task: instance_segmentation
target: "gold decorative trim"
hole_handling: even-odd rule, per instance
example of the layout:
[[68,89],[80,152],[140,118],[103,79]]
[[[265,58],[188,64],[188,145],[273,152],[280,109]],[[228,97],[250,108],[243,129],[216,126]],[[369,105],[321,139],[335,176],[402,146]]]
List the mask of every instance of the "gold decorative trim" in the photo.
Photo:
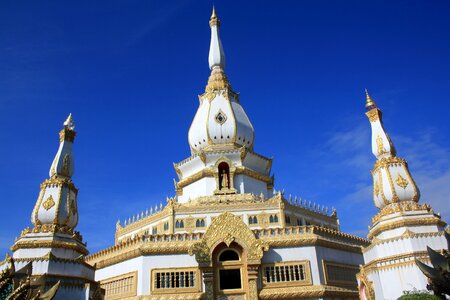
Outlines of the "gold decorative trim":
[[366,300],[375,300],[375,292],[373,286],[373,282],[368,279],[367,275],[367,271],[365,267],[361,266],[360,271],[357,275],[357,278],[359,282],[359,286],[358,286],[360,298],[360,299],[364,298],[360,294],[364,292],[364,296]]
[[[333,249],[343,250],[355,253],[361,253],[361,247],[366,247],[370,244],[368,240],[355,236],[343,233],[339,231],[321,227],[313,226],[294,226],[286,228],[278,228],[256,229],[250,231],[238,216],[234,216],[232,220],[227,222],[221,221],[222,226],[215,230],[213,235],[210,225],[209,233],[210,238],[204,239],[205,234],[201,233],[192,233],[170,234],[150,235],[138,236],[130,240],[125,241],[86,257],[86,262],[92,265],[97,264],[97,270],[127,260],[144,255],[157,254],[179,254],[194,253],[194,251],[203,251],[201,255],[205,254],[205,259],[209,259],[209,245],[213,246],[220,241],[229,242],[236,240],[236,242],[246,240],[245,244],[258,242],[271,248],[285,248],[303,246],[320,246]],[[232,236],[234,232],[241,230],[242,225],[235,226],[235,223],[242,223],[245,227],[236,238]],[[256,255],[258,254],[258,245],[252,244]],[[232,230],[229,232],[226,226],[231,223]],[[219,220],[220,216],[213,219],[213,222]],[[204,240],[208,240],[208,244],[203,243]],[[197,244],[196,249],[192,248]],[[223,230],[221,234],[218,230]],[[250,238],[253,235],[255,239]]]
[[378,170],[379,179],[378,183],[379,181],[381,196],[383,201],[385,205],[388,205],[390,203],[387,199],[384,192],[383,180],[383,176],[382,175],[381,170]]
[[410,211],[419,211],[423,210],[429,212],[431,212],[431,207],[427,204],[418,204],[417,202],[413,201],[400,201],[402,202],[395,203],[391,203],[386,206],[382,208],[380,212],[372,218],[372,224],[375,224],[374,225],[379,222],[382,218],[388,215]]
[[398,175],[396,179],[396,184],[400,187],[404,189],[408,186],[409,182],[399,174]]
[[378,259],[373,260],[368,263],[364,265],[364,269],[368,272],[373,272],[377,270],[392,269],[401,266],[415,264],[415,260],[418,259],[422,261],[429,261],[429,257],[427,251],[418,251],[405,253],[389,256]]
[[386,239],[376,239],[374,238],[371,244],[367,247],[362,250],[363,254],[367,252],[376,246],[382,244],[393,242],[398,240],[402,240],[406,238],[411,238],[418,237],[416,238],[431,237],[436,237],[444,235],[443,231],[439,232],[419,233],[415,233],[408,229],[406,229],[404,233],[400,236],[395,237]]
[[412,185],[414,192],[414,194],[411,200],[417,202],[418,202],[420,197],[420,193],[418,188],[408,169],[406,161],[405,162],[403,165],[403,168],[407,177],[407,178]]
[[389,168],[386,168],[385,171],[387,175],[390,187],[392,194],[392,202],[398,202],[399,200],[399,198],[396,192],[396,191],[392,178]]
[[446,223],[437,217],[434,216],[432,217],[416,219],[404,219],[391,222],[383,224],[378,224],[371,228],[368,234],[368,238],[371,239],[375,236],[382,232],[398,228],[410,226],[429,226],[431,225],[442,226],[442,227],[446,225]]
[[311,285],[313,286],[295,287],[273,288],[264,288],[260,291],[259,295],[259,299],[264,300],[271,300],[278,299],[282,300],[287,299],[314,298],[321,298],[325,297],[336,298],[357,298],[359,293],[355,290],[344,288],[332,286],[320,285]]
[[381,112],[379,109],[376,108],[371,110],[367,112],[366,111],[366,116],[369,118],[370,122],[375,122],[380,120]]
[[77,231],[74,230],[74,228],[67,226],[61,226],[57,224],[44,224],[40,225],[36,225],[36,226],[32,228],[28,227],[22,230],[20,237],[23,237],[29,233],[58,233],[70,235],[79,242],[81,243],[82,242],[82,238],[81,234]]
[[55,205],[55,200],[54,202],[53,198],[51,194],[43,203],[42,205],[44,208],[44,209],[48,211],[50,209]]
[[89,253],[87,249],[83,246],[77,243],[64,242],[60,241],[44,241],[40,240],[28,241],[20,241],[20,240],[17,242],[10,248],[12,252],[14,252],[19,249],[46,248],[60,248],[72,250],[76,251],[84,255],[86,255]]
[[216,245],[223,242],[228,246],[234,241],[241,245],[247,252],[247,259],[249,263],[259,263],[263,255],[263,252],[269,250],[268,245],[265,241],[257,240],[254,234],[241,219],[228,212],[227,211],[214,219],[204,235],[201,242],[196,243],[190,247],[189,252],[190,255],[195,255],[196,260],[202,265],[210,265],[212,261],[211,255]]

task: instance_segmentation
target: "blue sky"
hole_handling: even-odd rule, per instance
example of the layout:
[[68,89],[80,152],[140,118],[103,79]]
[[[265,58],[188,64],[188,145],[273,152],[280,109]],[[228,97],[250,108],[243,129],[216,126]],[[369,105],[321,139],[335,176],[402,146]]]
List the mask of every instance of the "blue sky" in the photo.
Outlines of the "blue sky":
[[[92,253],[113,244],[116,220],[127,218],[174,195],[172,178],[177,177],[171,165],[189,156],[187,132],[198,105],[197,95],[203,92],[209,73],[207,60],[210,34],[208,23],[212,1],[1,1],[0,6],[0,167],[0,252],[6,252],[22,229],[30,225],[30,215],[39,191],[39,185],[48,175],[48,170],[58,147],[58,133],[69,112],[73,113],[78,135],[74,146],[76,169],[73,179],[79,190],[80,230]],[[406,159],[422,193],[421,201],[429,203],[449,221],[450,167],[449,111],[450,107],[450,1],[340,1],[214,1],[222,23],[221,36],[227,58],[226,72],[234,89],[241,93],[241,102],[255,128],[255,152],[274,158],[275,188],[324,205],[337,207],[343,231],[365,236],[371,218],[377,211],[372,200],[370,171],[374,162],[370,147],[370,125],[364,114],[364,88],[367,87],[384,113],[384,123],[401,157]]]

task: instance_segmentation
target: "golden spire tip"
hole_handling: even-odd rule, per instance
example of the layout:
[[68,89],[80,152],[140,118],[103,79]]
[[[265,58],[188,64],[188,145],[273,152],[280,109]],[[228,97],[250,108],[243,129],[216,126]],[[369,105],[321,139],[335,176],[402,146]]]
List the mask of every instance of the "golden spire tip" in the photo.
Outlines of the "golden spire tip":
[[377,106],[376,104],[371,97],[368,92],[367,88],[365,88],[366,100],[366,104],[365,106],[367,110],[370,110],[376,107]]
[[220,22],[218,17],[217,16],[215,8],[215,7],[213,4],[212,14],[209,22],[211,27],[214,26],[220,26]]

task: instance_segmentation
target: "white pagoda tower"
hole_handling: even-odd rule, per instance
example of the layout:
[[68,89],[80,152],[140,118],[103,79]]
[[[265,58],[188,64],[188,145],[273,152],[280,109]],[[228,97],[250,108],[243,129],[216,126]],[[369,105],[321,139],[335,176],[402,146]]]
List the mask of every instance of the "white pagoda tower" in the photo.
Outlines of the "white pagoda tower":
[[76,134],[72,118],[70,114],[60,132],[60,145],[49,172],[50,178],[45,180],[40,186],[40,192],[36,203],[31,215],[31,221],[34,227],[24,229],[19,237],[11,248],[16,269],[20,269],[26,266],[31,262],[32,270],[31,277],[44,281],[46,287],[51,287],[59,281],[59,288],[54,299],[97,299],[102,293],[97,289],[99,285],[94,282],[94,268],[83,261],[88,252],[80,234],[75,230],[78,220],[77,195],[78,191],[71,179],[74,172],[74,162],[72,147]]
[[361,299],[396,299],[402,295],[403,291],[420,290],[426,290],[427,280],[415,263],[415,259],[419,259],[424,262],[429,262],[426,246],[436,250],[447,249],[447,244],[444,234],[446,224],[431,208],[428,204],[419,204],[420,192],[409,171],[406,161],[396,156],[396,151],[391,140],[383,127],[381,111],[366,90],[366,114],[369,119],[372,130],[372,151],[377,160],[372,171],[373,181],[373,196],[375,205],[380,209],[379,213],[372,218],[372,224],[368,234],[371,244],[363,249],[365,265],[361,267],[358,277],[360,294]]

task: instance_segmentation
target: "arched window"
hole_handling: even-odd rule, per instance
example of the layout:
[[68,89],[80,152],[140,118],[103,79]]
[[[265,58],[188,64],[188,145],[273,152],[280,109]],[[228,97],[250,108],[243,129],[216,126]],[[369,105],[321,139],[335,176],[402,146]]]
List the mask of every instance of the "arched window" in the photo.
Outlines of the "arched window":
[[177,220],[175,224],[175,228],[180,228],[180,222]]
[[222,162],[218,165],[219,179],[219,190],[226,189],[230,189],[230,173],[229,166],[226,162]]
[[220,262],[229,261],[238,261],[239,259],[239,254],[232,250],[225,250],[220,254],[219,259]]
[[275,215],[270,215],[269,220],[270,223],[278,223],[278,217],[275,213]]
[[180,227],[178,228],[184,228],[184,222],[182,219],[180,222],[180,226],[179,224]]
[[196,227],[205,227],[205,220],[203,219],[197,219],[196,222]]
[[253,224],[257,224],[258,222],[258,220],[256,216],[253,216]]
[[251,215],[248,220],[249,220],[249,224],[253,224],[253,218]]

